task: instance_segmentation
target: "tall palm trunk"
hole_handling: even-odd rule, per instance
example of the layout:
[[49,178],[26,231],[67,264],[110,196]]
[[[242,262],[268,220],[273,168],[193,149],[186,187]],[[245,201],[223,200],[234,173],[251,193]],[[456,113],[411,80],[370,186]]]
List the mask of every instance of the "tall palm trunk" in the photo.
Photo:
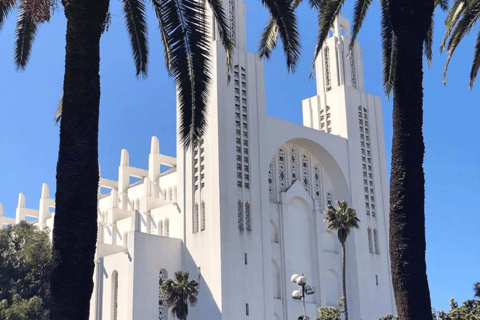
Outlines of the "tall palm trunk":
[[397,40],[398,53],[397,58],[396,76],[394,84],[393,119],[394,130],[393,134],[390,194],[390,251],[392,267],[392,278],[399,320],[431,319],[431,305],[426,270],[425,253],[426,249],[425,230],[425,182],[423,164],[425,150],[422,130],[423,122],[423,45],[434,9],[433,0],[389,0],[389,8],[391,21]]
[[344,301],[343,301],[345,317],[345,320],[348,320],[348,314],[346,286],[346,257],[345,242],[343,242],[341,243],[342,247],[342,285]]
[[89,316],[89,304],[93,288],[94,257],[97,231],[97,195],[99,175],[98,168],[98,133],[100,90],[99,67],[99,45],[102,28],[108,10],[109,0],[62,0],[67,21],[66,50],[63,107],[60,128],[60,144],[57,168],[56,207],[53,234],[53,259],[54,267],[51,278],[51,320],[86,320]]

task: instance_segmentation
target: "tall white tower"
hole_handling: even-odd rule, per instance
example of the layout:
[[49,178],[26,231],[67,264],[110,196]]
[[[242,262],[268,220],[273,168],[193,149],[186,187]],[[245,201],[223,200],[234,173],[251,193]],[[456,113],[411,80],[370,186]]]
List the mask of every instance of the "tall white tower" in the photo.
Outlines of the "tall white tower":
[[208,109],[208,126],[202,145],[181,155],[182,145],[178,144],[178,179],[184,183],[183,191],[186,200],[179,206],[185,217],[185,242],[187,251],[186,262],[192,272],[200,267],[202,283],[200,296],[212,296],[209,302],[198,304],[195,310],[201,319],[264,319],[263,268],[261,239],[260,202],[260,180],[258,158],[258,110],[260,105],[264,109],[264,95],[263,62],[257,59],[255,54],[246,51],[245,5],[241,0],[223,1],[230,19],[235,48],[231,81],[227,82],[226,59],[224,49],[218,39],[218,32],[213,23],[212,44],[212,77],[213,81]]

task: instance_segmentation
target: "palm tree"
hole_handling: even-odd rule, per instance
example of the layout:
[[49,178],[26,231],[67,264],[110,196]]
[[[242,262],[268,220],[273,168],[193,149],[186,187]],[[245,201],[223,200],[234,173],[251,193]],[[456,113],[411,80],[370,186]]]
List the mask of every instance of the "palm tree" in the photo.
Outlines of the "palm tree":
[[329,205],[324,213],[326,216],[323,221],[327,224],[326,230],[330,232],[332,230],[337,230],[337,235],[342,247],[342,285],[343,289],[345,320],[348,320],[347,298],[346,291],[346,260],[345,245],[347,237],[353,228],[359,228],[359,220],[354,209],[348,207],[347,201],[337,201],[339,207],[336,209],[331,205]]
[[[431,317],[431,305],[426,270],[425,252],[426,248],[425,231],[425,182],[423,164],[425,148],[422,129],[423,123],[423,57],[424,53],[429,63],[432,57],[433,27],[433,15],[435,7],[439,6],[443,10],[447,9],[448,0],[380,0],[382,15],[381,23],[384,72],[384,87],[387,95],[393,94],[393,134],[390,188],[390,254],[392,269],[392,279],[398,313],[401,320],[412,319],[426,319]],[[309,0],[310,5],[319,11],[319,29],[315,58],[318,54],[336,17],[346,0]],[[355,3],[350,50],[352,49],[372,0],[356,0]],[[262,37],[264,41],[260,43],[260,54],[266,57],[276,44],[275,28],[266,27]],[[478,6],[472,11],[478,13]]]
[[176,271],[175,274],[175,280],[168,279],[163,282],[160,289],[162,293],[166,295],[166,299],[164,305],[169,308],[172,308],[171,312],[172,316],[176,317],[180,320],[186,320],[188,315],[188,305],[195,306],[197,302],[198,289],[199,285],[199,280],[188,280],[189,276],[189,272]]
[[[61,109],[59,157],[57,164],[56,207],[53,234],[53,261],[54,267],[51,278],[51,319],[74,319],[83,320],[88,318],[90,298],[93,290],[94,259],[97,230],[97,195],[99,175],[98,168],[98,137],[100,86],[99,68],[100,48],[100,37],[108,25],[109,17],[109,0],[61,0],[67,20],[65,71]],[[201,2],[194,0],[151,0],[159,22],[160,33],[164,46],[167,69],[173,76],[178,89],[179,107],[181,115],[181,137],[185,147],[194,145],[201,137],[205,129],[205,115],[210,79],[209,42],[204,21],[207,2],[217,22],[220,39],[226,51],[228,65],[233,51],[233,46],[226,17],[220,1],[212,0]],[[0,28],[8,14],[18,2],[20,7],[16,33],[15,61],[18,68],[24,68],[28,59],[38,24],[49,19],[52,0],[0,0]],[[126,23],[131,42],[137,76],[147,76],[148,54],[147,31],[144,0],[122,0]]]
[[476,282],[474,285],[474,297],[476,297],[480,299],[480,282]]
[[[441,46],[442,52],[445,48],[448,52],[448,55],[444,71],[444,83],[446,83],[446,75],[449,63],[455,50],[465,35],[469,33],[479,18],[480,10],[480,0],[474,0],[468,1],[464,0],[455,0],[452,5],[445,21],[446,31]],[[480,65],[480,33],[478,33],[476,41],[474,55],[470,73],[470,79],[469,88],[471,89],[476,78]]]

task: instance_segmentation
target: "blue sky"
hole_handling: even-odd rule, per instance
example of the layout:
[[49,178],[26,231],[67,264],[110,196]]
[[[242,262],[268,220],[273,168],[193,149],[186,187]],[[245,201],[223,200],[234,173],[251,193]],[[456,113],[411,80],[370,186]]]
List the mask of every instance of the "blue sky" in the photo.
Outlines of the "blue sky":
[[[460,45],[450,65],[447,86],[442,85],[442,75],[446,54],[440,55],[438,50],[444,30],[443,22],[445,14],[437,10],[434,49],[435,56],[431,68],[425,67],[424,90],[424,113],[426,196],[427,267],[433,308],[449,310],[448,299],[452,297],[461,302],[473,297],[473,283],[480,280],[480,241],[478,205],[480,198],[480,134],[479,81],[470,92],[467,88],[475,35],[471,35]],[[0,145],[0,201],[4,206],[4,215],[14,217],[19,192],[25,193],[27,207],[37,208],[43,181],[49,184],[51,198],[55,191],[55,171],[58,149],[58,128],[52,120],[62,91],[66,24],[63,12],[59,9],[48,24],[40,26],[29,64],[24,72],[16,72],[13,61],[15,13],[11,13],[0,34]],[[161,43],[153,13],[149,12],[151,58],[148,79],[137,80],[119,1],[112,0],[111,4],[112,24],[101,40],[101,82],[102,90],[100,120],[99,152],[102,177],[116,180],[121,148],[129,149],[131,166],[147,168],[151,135],[156,135],[160,140],[161,153],[175,156],[175,94],[173,82],[166,74]],[[315,95],[315,82],[308,78],[316,36],[316,15],[303,4],[298,13],[303,46],[301,63],[296,74],[287,74],[283,55],[279,49],[265,65],[267,113],[297,123],[302,123],[301,100]],[[389,163],[392,135],[392,101],[387,101],[382,90],[382,74],[378,2],[374,1],[359,38],[363,53],[366,92],[382,96],[387,156]],[[247,46],[250,51],[256,51],[260,33],[268,16],[258,1],[247,0]],[[353,0],[347,1],[343,13],[348,18],[352,17]]]

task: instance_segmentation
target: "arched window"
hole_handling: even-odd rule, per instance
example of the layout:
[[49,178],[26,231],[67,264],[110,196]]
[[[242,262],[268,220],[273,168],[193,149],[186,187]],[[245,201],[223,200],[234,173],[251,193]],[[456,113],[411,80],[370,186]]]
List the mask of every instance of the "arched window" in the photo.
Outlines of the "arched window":
[[272,219],[271,221],[271,242],[274,243],[279,243],[279,234],[278,229],[274,221]]
[[169,218],[165,219],[165,236],[168,237],[169,237],[169,219],[167,219]]
[[174,186],[173,193],[173,201],[177,202],[177,186]]
[[159,316],[158,320],[167,320],[168,318],[168,309],[164,306],[164,302],[166,298],[166,295],[161,292],[160,288],[162,284],[168,277],[168,275],[167,270],[162,268],[159,273],[159,303],[158,308]]
[[276,261],[272,259],[272,281],[273,289],[272,287],[273,294],[273,298],[276,299],[281,299],[281,295],[280,278],[280,269]]
[[112,273],[112,284],[111,295],[112,299],[111,304],[111,320],[117,320],[118,308],[118,273],[115,269]]
[[170,186],[168,190],[169,201],[172,201],[173,200],[172,189]]

